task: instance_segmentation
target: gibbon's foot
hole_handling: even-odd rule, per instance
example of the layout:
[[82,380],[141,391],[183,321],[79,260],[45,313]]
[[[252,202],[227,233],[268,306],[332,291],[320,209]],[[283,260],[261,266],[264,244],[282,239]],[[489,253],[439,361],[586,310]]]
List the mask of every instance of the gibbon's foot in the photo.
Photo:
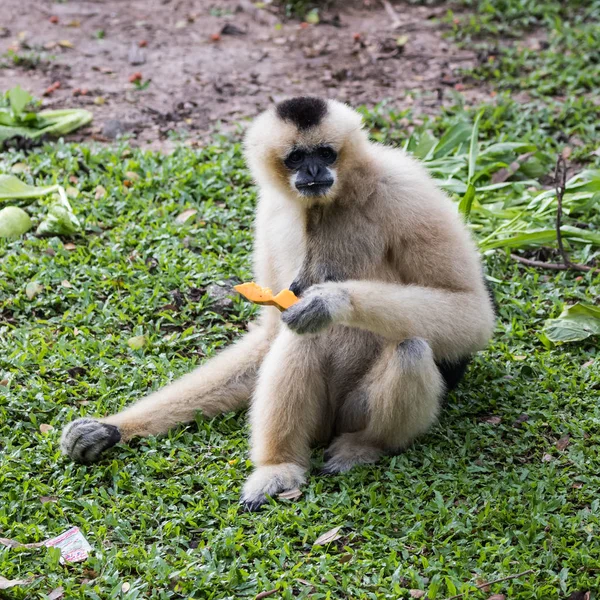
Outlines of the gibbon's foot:
[[351,309],[349,294],[335,283],[311,286],[300,300],[282,313],[282,318],[289,328],[299,334],[316,333],[344,317]]
[[61,437],[60,445],[62,452],[78,463],[88,464],[97,461],[104,451],[118,443],[121,439],[121,435],[118,427],[89,418],[82,418],[74,421],[65,428]]
[[325,454],[327,460],[321,470],[321,474],[326,475],[336,474],[345,472],[357,465],[376,463],[382,453],[381,449],[367,443],[363,440],[360,432],[343,434],[335,439]]
[[258,510],[261,506],[267,502],[267,495],[272,497],[280,492],[297,488],[305,483],[304,469],[299,465],[292,463],[282,463],[282,464],[262,466],[257,468],[250,476],[244,485],[241,500],[241,504],[246,511],[252,512]]

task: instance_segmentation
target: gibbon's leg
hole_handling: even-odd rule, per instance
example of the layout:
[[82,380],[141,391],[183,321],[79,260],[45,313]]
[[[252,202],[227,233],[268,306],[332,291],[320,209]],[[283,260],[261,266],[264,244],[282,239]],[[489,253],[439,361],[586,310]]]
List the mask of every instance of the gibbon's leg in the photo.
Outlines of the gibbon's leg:
[[356,432],[344,433],[335,439],[325,454],[329,458],[321,471],[326,474],[345,472],[356,465],[376,462],[383,452],[398,450],[408,445],[413,439],[427,430],[436,419],[444,390],[443,379],[434,362],[432,350],[422,338],[410,338],[397,345],[387,345],[356,391],[345,402],[358,403],[358,407],[350,405],[349,410],[363,410],[367,416],[366,428]]
[[305,483],[305,472],[309,465],[311,442],[324,435],[323,431],[331,425],[332,415],[328,413],[326,387],[322,361],[322,338],[313,336],[299,336],[284,328],[278,335],[261,367],[250,410],[251,440],[251,458],[256,468],[244,485],[241,502],[247,510],[256,510],[267,501],[266,495],[272,496],[281,491],[296,488]]
[[255,384],[259,367],[268,350],[270,339],[270,330],[263,326],[251,330],[238,342],[195,370],[165,387],[140,400],[121,412],[98,420],[89,418],[76,419],[64,429],[61,440],[61,450],[77,462],[88,463],[96,461],[101,453],[121,440],[126,441],[135,436],[147,436],[163,433],[175,425],[193,420],[198,411],[209,418],[221,413],[238,409],[248,402]]

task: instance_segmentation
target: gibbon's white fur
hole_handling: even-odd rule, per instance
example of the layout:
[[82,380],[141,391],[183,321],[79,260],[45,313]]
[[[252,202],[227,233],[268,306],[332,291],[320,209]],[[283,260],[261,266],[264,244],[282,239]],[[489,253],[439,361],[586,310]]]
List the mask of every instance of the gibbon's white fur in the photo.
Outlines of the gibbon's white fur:
[[[330,443],[324,472],[344,472],[354,465],[375,462],[382,453],[403,449],[435,422],[447,384],[455,370],[461,375],[471,354],[485,347],[494,329],[494,309],[484,281],[478,252],[454,206],[417,161],[403,151],[370,142],[358,113],[342,103],[299,97],[259,115],[248,132],[245,145],[246,159],[260,190],[256,216],[254,264],[256,282],[277,291],[291,286],[300,294],[300,301],[282,314],[274,307],[263,307],[257,325],[237,343],[186,376],[119,412],[99,420],[81,418],[67,426],[62,437],[62,450],[76,460],[89,463],[120,439],[160,434],[177,424],[192,420],[198,411],[209,418],[250,404],[251,456],[256,468],[245,484],[241,499],[247,508],[256,509],[271,495],[303,484],[313,444]],[[317,166],[294,172],[284,162],[323,156],[317,176]],[[297,178],[310,171],[317,182],[296,190]],[[323,177],[330,182],[320,187]]]

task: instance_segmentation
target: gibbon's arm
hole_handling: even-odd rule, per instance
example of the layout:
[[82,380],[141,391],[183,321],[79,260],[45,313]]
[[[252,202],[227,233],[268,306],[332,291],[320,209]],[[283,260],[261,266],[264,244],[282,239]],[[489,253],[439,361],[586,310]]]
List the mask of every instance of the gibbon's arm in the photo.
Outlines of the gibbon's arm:
[[282,314],[283,321],[296,333],[314,333],[330,325],[339,324],[367,330],[396,342],[415,337],[423,338],[430,344],[436,359],[456,360],[483,348],[491,336],[494,325],[494,312],[482,282],[481,290],[465,291],[453,291],[416,285],[406,285],[373,281],[351,281],[338,283],[332,282],[311,287],[300,301]]

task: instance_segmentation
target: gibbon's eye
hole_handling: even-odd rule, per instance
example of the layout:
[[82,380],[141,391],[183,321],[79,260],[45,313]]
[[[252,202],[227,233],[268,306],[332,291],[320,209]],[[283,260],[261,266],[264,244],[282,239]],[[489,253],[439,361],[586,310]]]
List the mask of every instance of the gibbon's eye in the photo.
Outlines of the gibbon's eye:
[[337,153],[329,146],[323,146],[318,149],[318,153],[319,157],[328,163],[334,162],[337,157]]
[[299,167],[305,157],[305,153],[300,150],[293,150],[287,157],[284,162],[288,168],[294,168]]

